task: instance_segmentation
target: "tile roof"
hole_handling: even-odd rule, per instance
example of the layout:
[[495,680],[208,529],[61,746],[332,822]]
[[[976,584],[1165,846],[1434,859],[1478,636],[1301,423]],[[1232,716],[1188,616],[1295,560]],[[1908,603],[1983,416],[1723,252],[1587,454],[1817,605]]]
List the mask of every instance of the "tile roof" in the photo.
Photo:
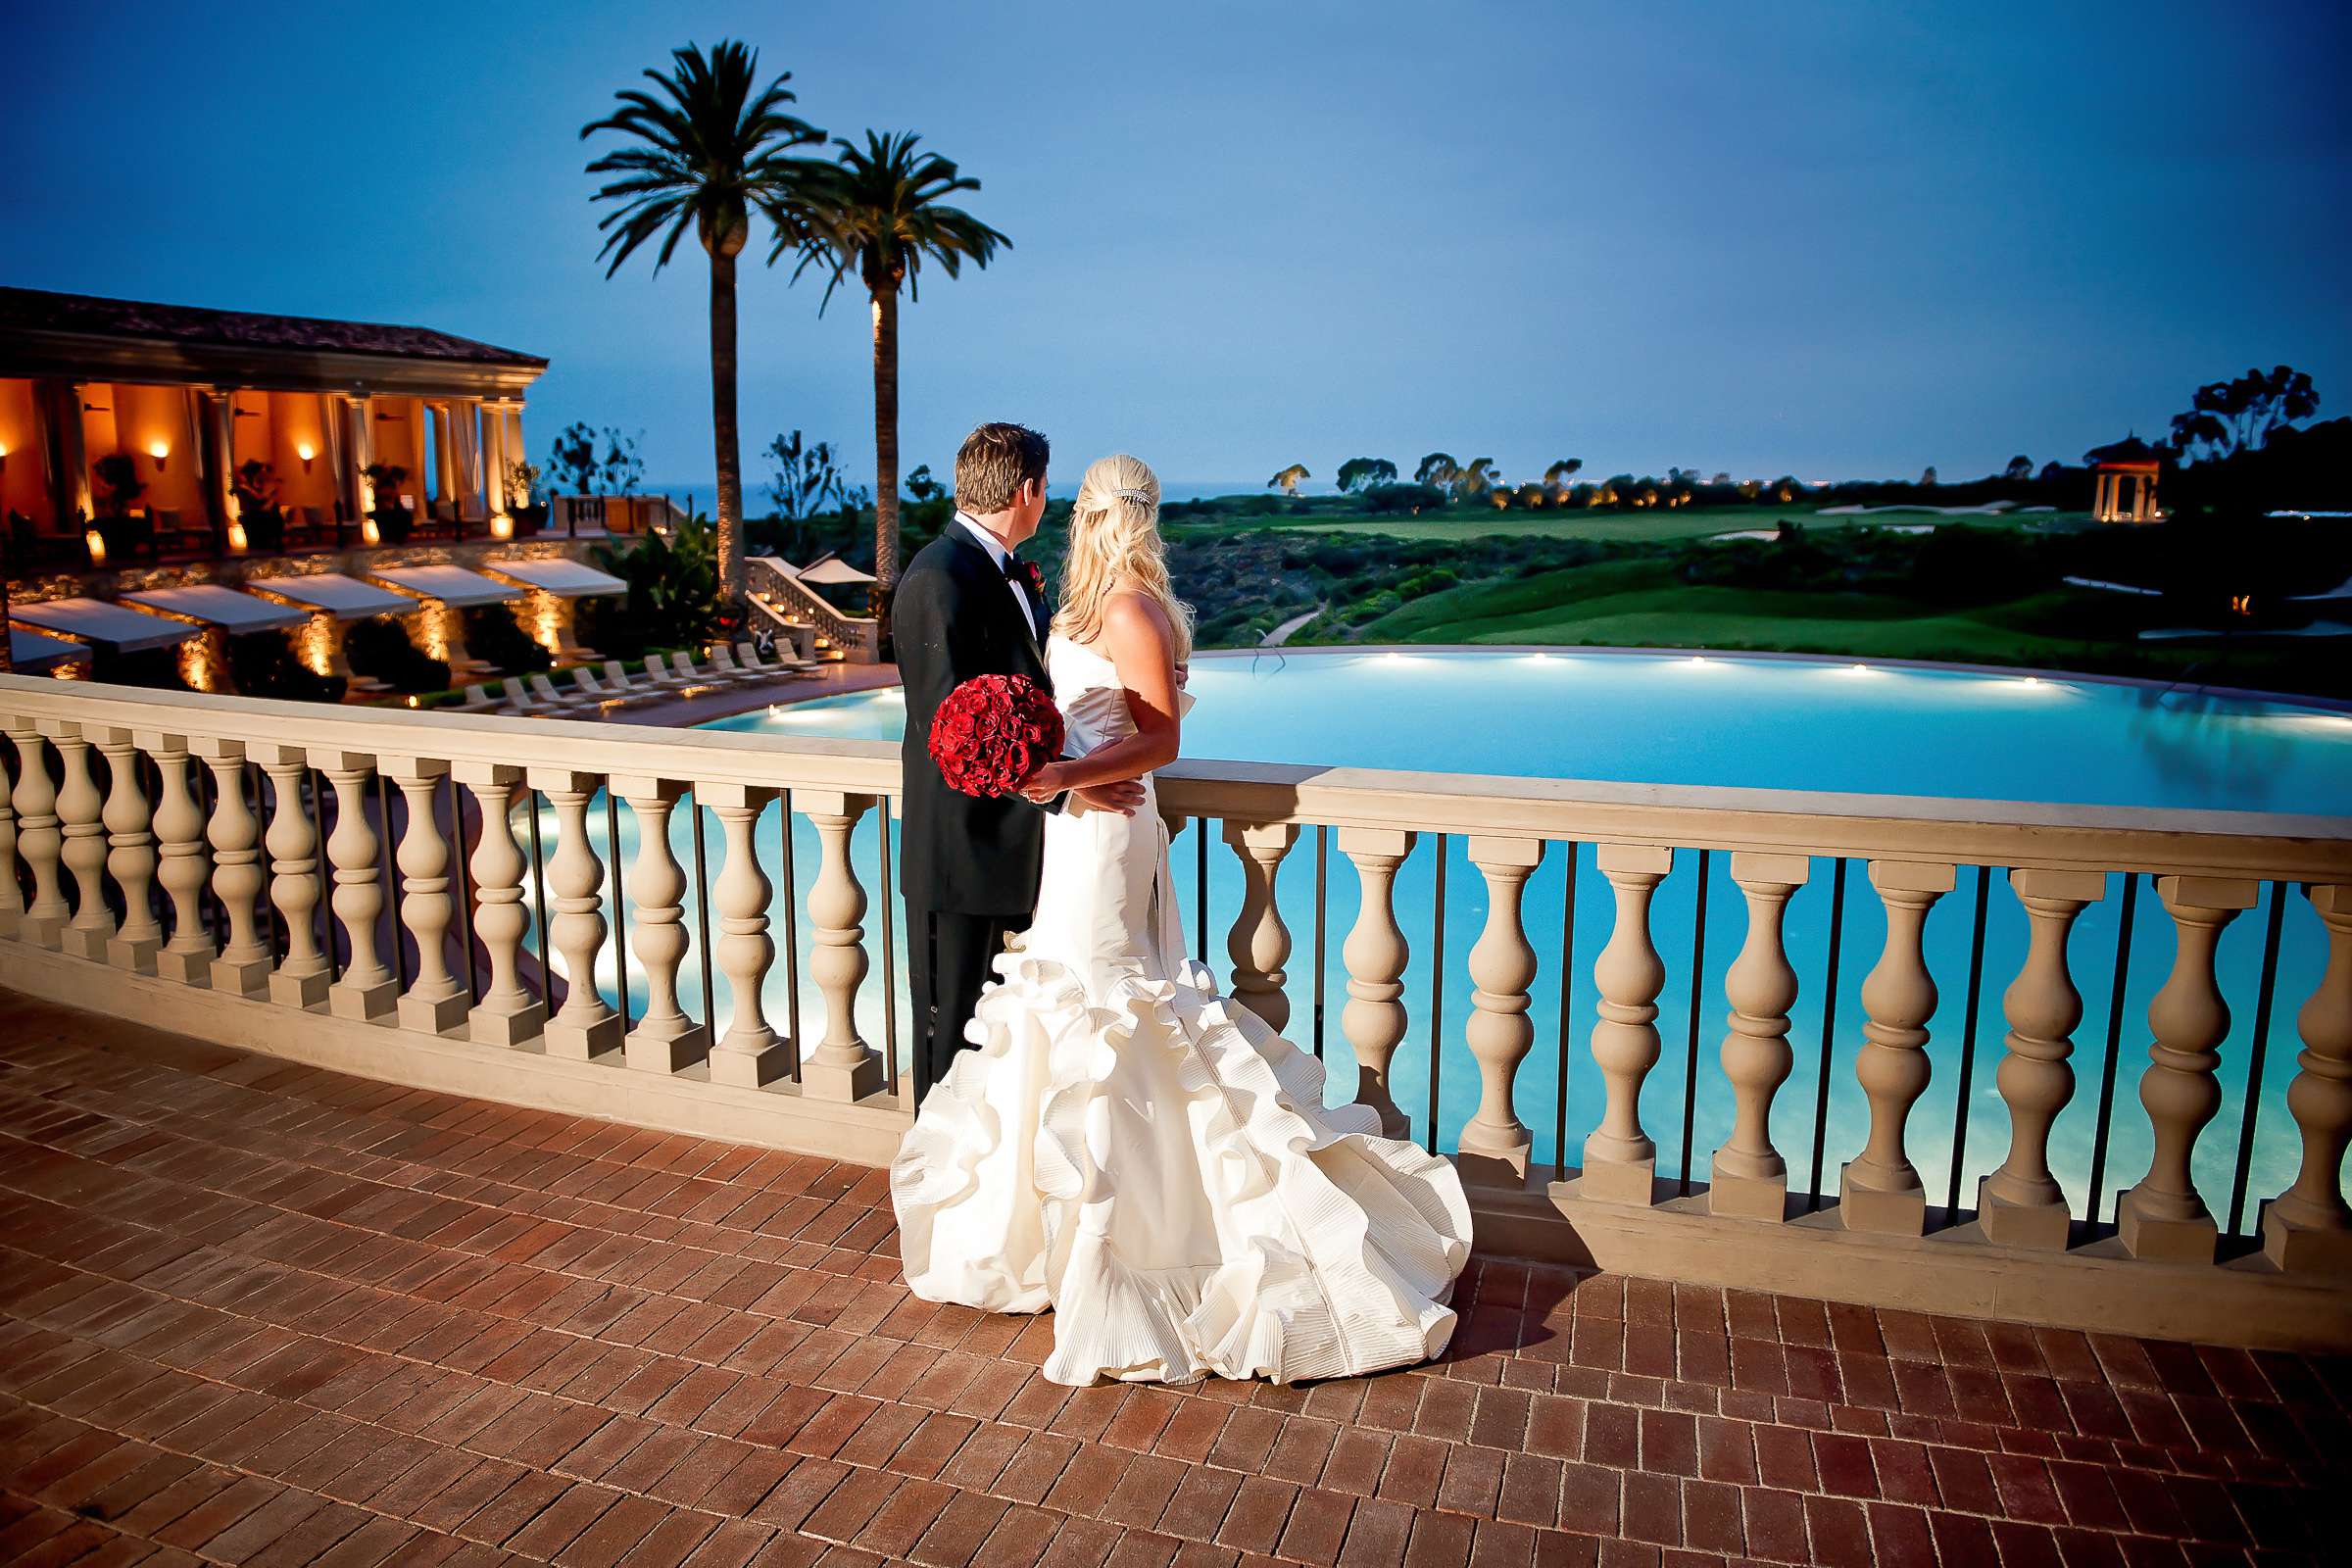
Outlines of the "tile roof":
[[547,360],[423,327],[220,310],[0,286],[0,337],[22,332],[57,332],[129,340],[167,341],[190,345],[311,353],[339,353],[545,368]]

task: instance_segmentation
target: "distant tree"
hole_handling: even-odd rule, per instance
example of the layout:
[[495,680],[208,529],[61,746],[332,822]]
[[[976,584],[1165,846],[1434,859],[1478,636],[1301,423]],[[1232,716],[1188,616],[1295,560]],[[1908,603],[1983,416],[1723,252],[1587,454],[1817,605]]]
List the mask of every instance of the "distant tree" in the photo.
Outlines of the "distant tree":
[[1731,486],[1734,481],[1728,471],[1719,471],[1708,481],[1711,486]]
[[906,478],[905,485],[907,492],[917,504],[925,504],[939,499],[946,494],[945,488],[932,474],[927,465],[920,465]]
[[1693,487],[1701,482],[1698,470],[1669,466],[1668,481],[1672,486]]
[[1924,470],[1919,482],[1922,487],[1935,487],[1939,483],[1936,466],[1930,465]]
[[1545,485],[1557,487],[1583,468],[1584,465],[1582,458],[1562,458],[1551,463],[1543,473]]
[[593,495],[601,493],[603,466],[597,449],[597,431],[585,421],[574,421],[558,434],[551,446],[547,469],[550,482],[559,494]]
[[2313,416],[2321,402],[2310,376],[2281,364],[2267,373],[2254,368],[2230,381],[2206,384],[2193,395],[2191,409],[2172,420],[2172,446],[2186,460],[2225,459],[2241,452],[2259,450],[2278,429]]
[[1391,483],[1396,480],[1398,471],[1394,464],[1385,459],[1367,458],[1352,458],[1342,464],[1337,472],[1337,483],[1342,492],[1354,493],[1377,484]]
[[1296,497],[1299,483],[1312,477],[1309,471],[1302,464],[1293,464],[1280,470],[1267,481],[1267,488],[1280,488],[1287,495]]
[[2034,467],[2028,456],[2021,454],[2012,458],[2004,469],[2002,478],[2012,481],[2023,481],[2031,479],[2034,473]]
[[1496,484],[1495,461],[1490,457],[1480,457],[1458,469],[1453,477],[1453,487],[1458,497],[1466,498],[1489,494]]
[[1446,453],[1437,452],[1425,456],[1416,469],[1414,479],[1417,484],[1435,486],[1442,489],[1451,489],[1460,471],[1456,460]]
[[634,494],[643,477],[644,465],[638,449],[642,430],[635,436],[624,436],[614,427],[608,426],[604,432],[605,453],[601,462],[601,478],[609,493],[624,496]]
[[1529,508],[1542,508],[1548,503],[1551,492],[1546,485],[1529,482],[1517,487],[1517,504]]
[[797,428],[788,435],[776,435],[762,454],[770,459],[772,469],[766,488],[776,518],[790,526],[806,523],[842,499],[844,483],[829,442],[806,442]]
[[2037,475],[2039,481],[2046,484],[2055,482],[2063,478],[2065,471],[2064,465],[2053,461],[2044,465]]

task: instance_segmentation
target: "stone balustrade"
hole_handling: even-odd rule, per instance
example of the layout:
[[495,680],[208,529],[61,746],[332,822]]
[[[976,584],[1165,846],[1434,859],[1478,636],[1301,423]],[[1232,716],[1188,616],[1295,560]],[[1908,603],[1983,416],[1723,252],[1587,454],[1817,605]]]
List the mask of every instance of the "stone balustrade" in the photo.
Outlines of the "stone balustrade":
[[[1453,1139],[1485,1249],[1712,1283],[2245,1344],[2352,1344],[2352,1220],[2342,1177],[2352,1127],[2352,821],[1189,762],[1161,774],[1162,807],[1221,838],[1242,889],[1224,947],[1233,997],[1298,1039],[1288,985],[1328,935],[1286,919],[1282,895],[1334,874],[1354,884],[1337,1025],[1356,1071],[1331,1087],[1373,1107],[1390,1135],[1435,1137],[1431,1117],[1398,1101],[1399,1051],[1425,1037],[1476,1089]],[[893,745],[297,705],[0,678],[0,984],[168,1028],[383,1079],[883,1164],[909,1119],[887,986],[895,892],[854,845],[891,821],[900,786]],[[1963,868],[1996,867],[2024,925],[2023,961],[1993,978],[2005,1026],[1988,1094],[2006,1114],[2005,1156],[1952,1208],[1920,1135],[1943,987],[1922,928]],[[2225,995],[2219,944],[2267,887],[2324,934],[2326,964],[2311,994],[2278,998],[2302,1042],[2274,1138],[2292,1182],[2261,1193],[2242,1236],[2229,1195],[2201,1188],[2196,1151],[2225,1104],[2222,1051],[2248,997]],[[2117,1121],[2137,1116],[2146,1168],[2117,1171],[2111,1223],[2052,1171],[2052,1127],[2082,1096],[2076,1036],[2094,978],[2069,939],[2117,875],[2146,879],[2175,941],[2169,973],[2103,1066]],[[1865,868],[1855,909],[1884,911],[1883,936],[1855,917],[1860,1047],[1838,1062],[1867,1130],[1812,1158],[1775,1142],[1797,1083],[1790,1021],[1813,977],[1790,957],[1787,916],[1831,880],[1821,861]],[[1716,985],[1727,1023],[1704,1057],[1692,1023],[1685,1105],[1702,1077],[1732,1109],[1697,1171],[1664,1120],[1662,1001],[1697,993],[1686,953],[1658,935],[1713,857],[1743,927]],[[1416,854],[1452,852],[1474,868],[1452,897],[1483,901],[1476,943],[1412,969],[1426,910],[1399,911],[1397,886]],[[1560,1034],[1587,1090],[1561,1097],[1560,1165],[1542,1160],[1522,1079],[1539,1045],[1538,998],[1587,995]],[[1530,886],[1583,857],[1601,889],[1585,913],[1590,965],[1565,977],[1528,933]],[[763,996],[802,952],[818,1004]],[[816,848],[795,874],[789,839],[803,825]],[[1460,1018],[1415,986],[1468,998]]]

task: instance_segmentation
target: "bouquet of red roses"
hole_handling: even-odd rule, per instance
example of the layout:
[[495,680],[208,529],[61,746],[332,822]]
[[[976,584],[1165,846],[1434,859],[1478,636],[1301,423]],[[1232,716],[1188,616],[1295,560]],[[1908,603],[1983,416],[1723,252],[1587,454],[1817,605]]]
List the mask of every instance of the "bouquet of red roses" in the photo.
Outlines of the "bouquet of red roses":
[[948,785],[962,793],[980,798],[998,798],[1013,794],[1040,768],[1058,758],[1066,737],[1062,719],[1051,697],[1035,682],[1024,675],[983,674],[957,684],[933,716],[927,748]]

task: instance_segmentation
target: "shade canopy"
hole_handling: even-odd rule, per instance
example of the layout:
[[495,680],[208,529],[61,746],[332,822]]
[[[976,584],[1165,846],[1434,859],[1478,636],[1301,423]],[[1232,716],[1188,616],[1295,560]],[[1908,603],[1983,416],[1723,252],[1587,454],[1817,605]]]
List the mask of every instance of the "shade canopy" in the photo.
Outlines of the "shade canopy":
[[803,582],[823,585],[868,584],[876,580],[874,576],[854,566],[837,557],[829,556],[795,573]]
[[122,593],[123,601],[219,625],[236,634],[296,627],[308,618],[304,612],[219,585],[192,585]]
[[106,643],[124,653],[175,646],[200,634],[200,627],[153,613],[88,598],[74,597],[9,606],[10,616],[76,639]]
[[293,576],[248,579],[248,587],[301,603],[315,610],[330,612],[339,620],[355,620],[385,613],[401,613],[415,609],[414,600],[341,573],[325,572]]
[[89,657],[89,650],[81,644],[32,631],[10,628],[11,668],[20,673],[33,672]]
[[486,562],[481,564],[491,571],[514,579],[562,598],[572,598],[626,594],[628,586],[622,579],[575,561],[563,558],[547,558],[538,560]]
[[417,566],[374,568],[371,575],[412,593],[439,601],[454,608],[468,608],[520,600],[523,596],[521,589],[470,570],[446,564]]

